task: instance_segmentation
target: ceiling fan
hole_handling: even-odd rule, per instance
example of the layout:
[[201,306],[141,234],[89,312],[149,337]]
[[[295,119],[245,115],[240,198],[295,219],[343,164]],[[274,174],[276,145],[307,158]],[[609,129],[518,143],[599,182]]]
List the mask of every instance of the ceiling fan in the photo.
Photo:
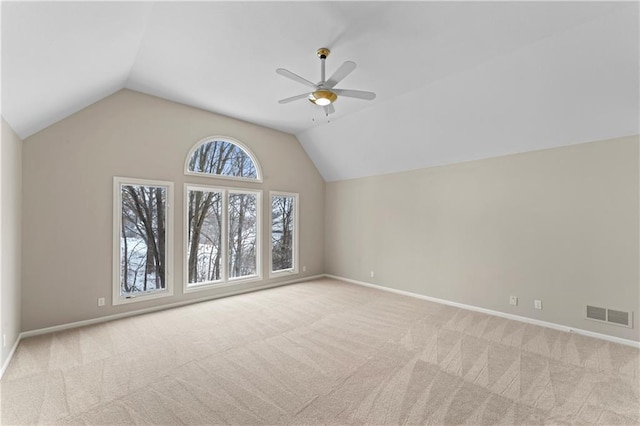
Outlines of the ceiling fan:
[[278,68],[276,72],[283,76],[313,88],[313,91],[287,98],[277,101],[281,104],[285,104],[297,100],[306,98],[314,104],[323,107],[326,114],[328,115],[335,112],[333,103],[341,96],[366,100],[375,100],[376,94],[371,92],[356,90],[338,89],[334,88],[338,83],[352,72],[357,66],[355,62],[351,61],[344,62],[334,73],[328,80],[325,80],[325,61],[330,52],[328,48],[321,48],[317,50],[317,55],[321,61],[321,79],[319,83],[315,84],[308,80],[292,72],[282,68]]

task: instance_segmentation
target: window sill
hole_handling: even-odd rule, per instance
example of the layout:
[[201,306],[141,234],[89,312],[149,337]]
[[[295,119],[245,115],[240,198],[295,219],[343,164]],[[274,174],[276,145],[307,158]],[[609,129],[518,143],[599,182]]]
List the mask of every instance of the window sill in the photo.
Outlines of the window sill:
[[215,289],[230,287],[238,285],[243,284],[260,281],[262,280],[262,277],[258,275],[254,275],[246,277],[233,278],[226,282],[220,282],[188,286],[184,286],[184,294],[191,293]]
[[290,276],[299,274],[299,273],[298,269],[286,269],[288,270],[283,270],[272,272],[269,273],[269,278],[276,278]]
[[114,299],[112,305],[114,306],[146,301],[151,300],[167,297],[173,296],[173,292],[168,290],[160,291],[147,294],[143,294],[126,297],[119,296]]

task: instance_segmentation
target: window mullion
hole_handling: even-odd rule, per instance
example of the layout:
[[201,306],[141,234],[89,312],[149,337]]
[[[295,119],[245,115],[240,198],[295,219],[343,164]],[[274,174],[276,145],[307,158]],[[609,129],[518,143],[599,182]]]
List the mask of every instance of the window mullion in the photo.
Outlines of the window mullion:
[[228,282],[229,278],[228,267],[229,258],[228,247],[229,241],[228,230],[229,226],[228,221],[228,198],[229,190],[223,190],[222,199],[222,224],[221,228],[222,236],[221,242],[222,240],[222,264],[221,266],[222,278],[224,282]]

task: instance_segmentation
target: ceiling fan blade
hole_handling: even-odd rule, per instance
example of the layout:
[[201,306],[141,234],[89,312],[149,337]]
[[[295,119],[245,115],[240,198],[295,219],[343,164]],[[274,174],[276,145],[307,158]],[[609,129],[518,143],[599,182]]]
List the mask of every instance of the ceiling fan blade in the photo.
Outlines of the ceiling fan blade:
[[329,79],[325,82],[324,86],[328,88],[332,88],[338,83],[352,72],[357,66],[355,62],[351,61],[346,61],[339,67]]
[[317,88],[317,85],[292,72],[282,68],[277,68],[276,73],[293,80],[306,85],[313,88]]
[[335,109],[332,103],[328,105],[324,106],[324,110],[326,115],[332,114],[335,113]]
[[284,104],[297,100],[307,98],[309,97],[310,93],[306,93],[302,94],[279,100],[278,103],[283,104]]
[[340,96],[348,97],[366,100],[371,100],[375,99],[376,95],[375,93],[371,92],[357,90],[335,89],[331,90]]

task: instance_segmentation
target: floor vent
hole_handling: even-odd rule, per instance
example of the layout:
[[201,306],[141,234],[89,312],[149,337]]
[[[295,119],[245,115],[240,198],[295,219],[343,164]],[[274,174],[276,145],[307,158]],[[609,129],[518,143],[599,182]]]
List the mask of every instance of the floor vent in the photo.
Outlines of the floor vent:
[[586,305],[585,314],[585,318],[592,320],[632,328],[632,312],[621,311],[588,305]]

